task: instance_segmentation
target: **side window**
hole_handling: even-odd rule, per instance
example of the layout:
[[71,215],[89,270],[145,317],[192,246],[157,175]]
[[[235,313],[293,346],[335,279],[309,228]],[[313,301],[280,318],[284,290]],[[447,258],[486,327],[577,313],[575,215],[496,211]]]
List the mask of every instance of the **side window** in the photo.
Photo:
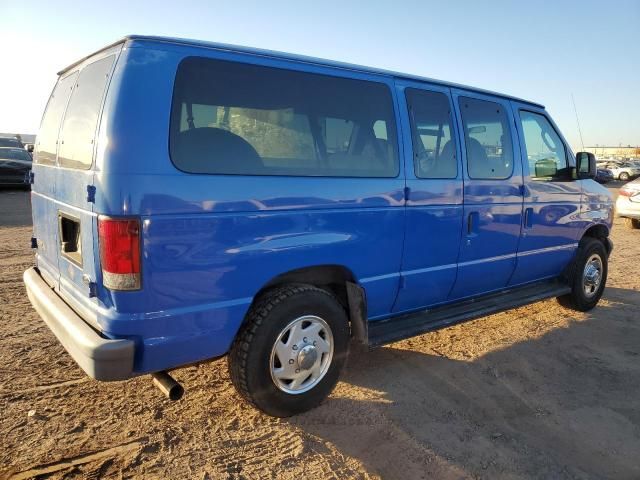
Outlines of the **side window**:
[[115,57],[111,55],[88,65],[82,69],[68,105],[60,135],[59,164],[66,167],[88,169],[91,165],[93,158],[94,139],[103,98],[109,76]]
[[467,158],[467,166],[469,177],[473,179],[505,179],[510,177],[513,171],[513,150],[509,125],[508,116],[503,106],[495,102],[475,99],[460,96],[459,103],[462,117]]
[[457,166],[455,142],[452,138],[453,129],[452,124],[450,103],[448,97],[443,93],[407,88],[405,93],[410,114],[414,160],[415,175],[419,178],[442,179],[457,178]]
[[47,105],[41,124],[37,139],[35,159],[36,163],[45,164],[55,164],[56,158],[58,134],[64,111],[70,96],[77,77],[77,71],[66,77],[60,79],[55,87]]
[[175,166],[190,173],[266,175],[373,177],[396,177],[399,171],[395,121],[390,89],[382,83],[350,79],[190,56],[182,61],[177,72],[174,90],[169,145],[171,158]]
[[549,180],[557,177],[559,173],[566,172],[567,163],[565,146],[557,133],[547,118],[543,115],[523,110],[519,112],[522,128],[524,135],[524,141],[531,178],[535,180]]

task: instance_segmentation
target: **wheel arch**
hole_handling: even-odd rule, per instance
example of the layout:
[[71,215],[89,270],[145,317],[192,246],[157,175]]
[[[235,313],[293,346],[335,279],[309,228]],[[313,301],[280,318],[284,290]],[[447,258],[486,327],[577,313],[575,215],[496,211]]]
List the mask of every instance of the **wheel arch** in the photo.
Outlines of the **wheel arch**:
[[586,229],[582,236],[580,240],[582,242],[587,238],[595,238],[601,241],[604,245],[608,255],[611,253],[613,247],[612,243],[609,239],[610,232],[609,228],[605,225],[601,223],[597,223],[590,226]]
[[254,302],[268,291],[286,284],[308,284],[328,291],[334,295],[345,309],[350,323],[351,336],[359,343],[366,344],[368,335],[367,322],[366,292],[350,269],[342,265],[336,264],[325,264],[304,267],[281,273],[266,282],[254,297]]

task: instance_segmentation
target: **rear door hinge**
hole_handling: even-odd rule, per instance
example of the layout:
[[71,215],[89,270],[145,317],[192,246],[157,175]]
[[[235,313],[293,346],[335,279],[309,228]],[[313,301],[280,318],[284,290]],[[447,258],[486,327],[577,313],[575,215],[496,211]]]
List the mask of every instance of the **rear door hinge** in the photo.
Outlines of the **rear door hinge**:
[[88,185],[87,188],[87,202],[94,203],[95,203],[95,201],[96,187],[92,185]]
[[82,279],[83,282],[88,288],[89,297],[92,298],[97,297],[97,284],[91,280],[90,276],[86,274],[83,274]]

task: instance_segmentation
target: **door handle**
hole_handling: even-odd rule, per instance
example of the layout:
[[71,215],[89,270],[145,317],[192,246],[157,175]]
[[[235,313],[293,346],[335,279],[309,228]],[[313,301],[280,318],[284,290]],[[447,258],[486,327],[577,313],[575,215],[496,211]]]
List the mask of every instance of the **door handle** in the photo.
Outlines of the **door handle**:
[[467,235],[469,236],[473,236],[477,234],[477,231],[479,219],[479,213],[477,212],[472,212],[468,214],[467,231]]
[[531,228],[532,226],[533,208],[529,207],[525,209],[524,216],[524,227],[527,228]]

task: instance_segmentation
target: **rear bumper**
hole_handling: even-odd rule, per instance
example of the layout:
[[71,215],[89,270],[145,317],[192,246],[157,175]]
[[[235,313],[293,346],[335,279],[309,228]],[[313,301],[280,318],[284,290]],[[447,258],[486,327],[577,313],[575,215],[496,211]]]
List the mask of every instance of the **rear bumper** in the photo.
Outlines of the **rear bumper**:
[[37,312],[67,351],[80,367],[92,378],[103,381],[123,380],[133,376],[135,345],[132,340],[124,339],[109,339],[102,336],[92,328],[56,294],[41,277],[37,269],[31,268],[24,273],[23,277],[29,299]]

